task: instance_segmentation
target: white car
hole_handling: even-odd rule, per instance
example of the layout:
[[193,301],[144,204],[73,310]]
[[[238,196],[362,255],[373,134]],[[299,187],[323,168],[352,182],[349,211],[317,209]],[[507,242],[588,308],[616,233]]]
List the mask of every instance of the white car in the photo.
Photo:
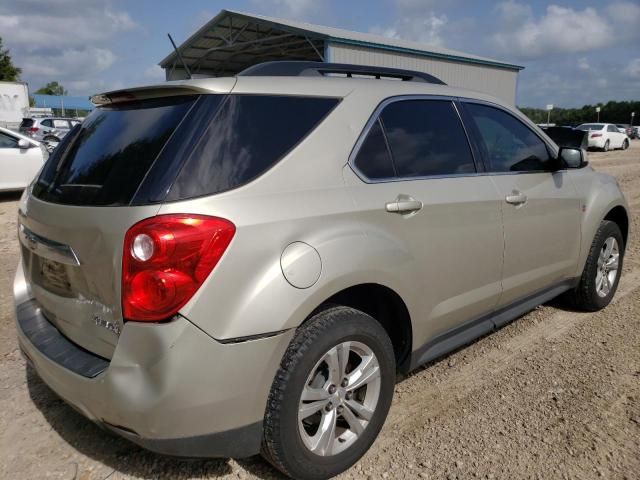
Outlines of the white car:
[[48,152],[44,145],[23,135],[4,128],[0,127],[0,170],[2,173],[0,176],[0,192],[21,190],[28,186],[39,171],[48,157]]
[[600,149],[604,151],[617,148],[626,149],[629,147],[629,139],[626,133],[621,133],[615,124],[601,123],[585,123],[577,127],[578,130],[588,131],[588,147]]

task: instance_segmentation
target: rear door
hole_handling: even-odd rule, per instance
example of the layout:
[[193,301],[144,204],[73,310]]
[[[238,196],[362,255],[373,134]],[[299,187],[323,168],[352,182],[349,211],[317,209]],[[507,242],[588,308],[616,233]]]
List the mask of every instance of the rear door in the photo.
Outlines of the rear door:
[[514,115],[504,109],[488,104],[464,102],[465,116],[483,155],[485,166],[500,194],[504,232],[504,250],[503,292],[499,305],[505,306],[567,279],[575,274],[580,246],[581,202],[566,170],[551,172],[551,150],[537,133]]
[[398,242],[408,255],[405,261],[398,262],[396,273],[411,285],[416,299],[413,313],[416,317],[414,336],[417,345],[491,310],[496,304],[501,291],[500,283],[503,249],[500,202],[496,189],[489,177],[478,175],[473,155],[457,111],[451,99],[407,98],[400,97],[384,104],[375,115],[359,141],[349,163],[356,175],[347,176],[365,233],[379,232],[382,237]]

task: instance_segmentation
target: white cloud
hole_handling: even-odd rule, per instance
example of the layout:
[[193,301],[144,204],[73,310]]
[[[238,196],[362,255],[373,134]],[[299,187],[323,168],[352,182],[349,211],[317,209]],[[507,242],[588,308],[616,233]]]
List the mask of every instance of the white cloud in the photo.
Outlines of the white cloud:
[[158,65],[154,64],[144,70],[143,74],[144,78],[150,81],[158,81],[158,82],[166,80],[166,75],[164,69]]
[[538,58],[551,53],[571,53],[584,52],[611,45],[615,40],[615,31],[608,20],[593,8],[588,8],[578,11],[568,8],[555,5],[548,6],[544,15],[537,19],[533,17],[531,10],[524,5],[510,1],[499,4],[498,9],[501,15],[503,29],[493,35],[493,41],[498,48],[505,53],[511,54],[521,58]]
[[440,45],[443,43],[442,32],[448,22],[447,15],[437,15],[432,12],[420,16],[402,17],[396,20],[391,26],[384,28],[378,26],[370,28],[370,32],[382,35],[389,38],[399,38],[416,41],[432,45]]
[[257,9],[264,12],[268,15],[281,17],[289,19],[305,20],[309,20],[311,16],[319,12],[325,8],[324,2],[315,0],[254,0],[252,2]]
[[110,49],[110,44],[117,35],[138,28],[127,12],[112,9],[108,1],[64,0],[49,3],[35,0],[7,0],[0,5],[0,29],[5,45],[9,47],[15,63],[23,69],[22,77],[30,82],[33,88],[37,88],[49,81],[56,80],[61,82],[72,94],[100,84],[99,74],[112,67],[117,60],[117,55]]
[[615,2],[608,5],[606,9],[607,14],[612,20],[621,25],[627,25],[635,30],[637,36],[640,29],[640,4],[628,2]]
[[586,57],[581,57],[578,61],[578,68],[581,70],[585,71],[590,70],[591,66]]

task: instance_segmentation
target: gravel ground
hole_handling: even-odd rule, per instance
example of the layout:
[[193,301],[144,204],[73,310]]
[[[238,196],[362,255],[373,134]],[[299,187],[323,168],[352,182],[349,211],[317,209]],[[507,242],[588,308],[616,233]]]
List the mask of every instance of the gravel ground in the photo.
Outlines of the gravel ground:
[[[640,245],[637,233],[640,229],[640,141],[633,141],[630,150],[589,154],[593,167],[617,176],[631,206],[633,235],[627,251],[625,270],[614,303],[603,311],[591,314],[570,312],[545,305],[487,337],[399,381],[390,415],[378,440],[363,459],[340,478],[460,478],[577,478],[640,479],[640,260]],[[0,478],[91,480],[140,478],[145,479],[282,478],[258,457],[242,460],[183,461],[151,454],[95,426],[61,401],[27,368],[18,351],[14,332],[11,284],[18,257],[15,225],[17,196],[0,196],[0,435]]]

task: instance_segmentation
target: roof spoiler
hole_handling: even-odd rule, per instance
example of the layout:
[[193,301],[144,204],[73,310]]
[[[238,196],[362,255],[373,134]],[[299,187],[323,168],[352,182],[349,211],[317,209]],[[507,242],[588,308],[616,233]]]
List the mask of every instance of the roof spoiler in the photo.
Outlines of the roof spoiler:
[[363,77],[372,77],[378,79],[392,79],[404,81],[412,81],[443,85],[447,85],[442,81],[434,76],[424,72],[376,66],[330,63],[307,61],[272,61],[254,65],[240,72],[237,76],[320,76],[343,75],[350,78],[354,76]]
[[116,90],[95,95],[90,97],[90,101],[96,105],[105,105],[170,96],[189,95],[204,93],[229,93],[233,88],[236,82],[236,78],[228,77],[226,78],[216,78],[172,81],[160,84],[132,88],[128,89]]

